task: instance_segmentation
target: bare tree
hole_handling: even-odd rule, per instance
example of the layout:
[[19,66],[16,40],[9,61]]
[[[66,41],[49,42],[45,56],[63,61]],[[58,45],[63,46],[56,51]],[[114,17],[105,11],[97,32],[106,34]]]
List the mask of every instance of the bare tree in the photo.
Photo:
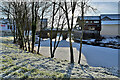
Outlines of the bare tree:
[[32,2],[32,53],[34,49],[35,36],[35,29],[36,27],[34,19],[34,2]]
[[81,22],[79,22],[79,25],[81,25],[82,31],[82,33],[80,39],[80,43],[79,56],[78,64],[80,64],[81,57],[82,47],[82,42],[84,29],[84,25],[85,25],[84,21],[84,17],[85,13],[87,13],[90,9],[95,12],[96,10],[96,9],[92,7],[89,5],[88,6],[89,0],[81,0],[80,3],[80,5],[78,3],[79,8],[80,7],[81,11],[81,15],[82,19],[81,17]]
[[51,2],[53,3],[53,7],[52,18],[51,30],[50,35],[50,48],[51,58],[55,57],[54,56],[52,46],[52,42],[53,32],[54,24],[54,20],[55,16],[59,9],[59,6],[56,10],[55,8],[56,4],[55,2]]
[[81,49],[82,51],[82,42],[83,36],[84,24],[84,4],[85,3],[81,2],[81,8],[82,14],[81,12],[82,20],[82,26],[81,24],[82,28],[82,32],[80,40],[80,44],[79,57],[78,64],[80,64],[81,56],[81,51],[82,53]]
[[39,7],[39,2],[32,2],[32,51],[30,52],[34,52],[34,46],[35,40],[36,28],[37,20]]
[[[44,16],[45,10],[51,5],[49,4],[46,2],[47,3],[42,3],[41,5],[43,4],[44,7],[41,6],[42,10],[41,16],[42,18],[40,19],[43,20],[44,18]],[[40,44],[41,37],[42,31],[42,26],[43,22],[41,21],[40,24],[40,29],[39,40],[37,52],[37,54],[39,54]]]
[[[58,22],[56,19],[57,24],[56,22],[57,26],[57,27],[55,35],[55,40],[53,46],[54,44],[53,49],[53,54],[52,52],[53,56],[54,57],[55,52],[60,42],[60,39],[62,35],[62,31],[65,25],[66,25],[64,13],[61,13],[61,10],[59,8]],[[60,33],[59,36],[56,35],[59,35],[57,34]],[[59,38],[57,40],[57,37]],[[61,25],[60,23],[61,21]],[[57,31],[59,30],[59,32]],[[59,28],[60,28],[61,29],[59,29]]]
[[[73,27],[74,14],[76,7],[76,3],[78,2],[74,1],[71,1],[70,6],[70,7],[67,6],[69,5],[65,2],[67,1],[64,2],[65,8],[64,7],[60,5],[60,6],[63,10],[65,12],[67,23],[69,36],[70,50],[70,59],[71,61],[69,62],[74,63],[73,49],[72,44],[72,36],[71,35]],[[73,17],[71,18],[71,22],[70,24],[69,14],[69,9],[70,9],[72,15],[70,17]]]
[[[27,3],[26,5],[26,2],[4,2],[4,5],[1,6],[1,8],[4,14],[5,12],[5,15],[8,15],[8,18],[10,22],[9,22],[11,25],[11,22],[9,18],[11,17],[11,20],[13,20],[12,23],[14,27],[15,28],[11,30],[13,33],[14,38],[14,42],[18,42],[16,43],[20,44],[20,48],[23,48],[24,50],[24,44],[26,48],[26,35],[27,31],[28,27],[27,29],[28,26],[26,25],[30,22],[28,22],[29,18],[28,20],[28,15],[30,15],[28,9],[30,7]],[[25,36],[24,34],[25,31]]]
[[[14,14],[11,14],[11,8],[10,4],[12,4],[10,2],[6,2],[5,4],[4,2],[2,6],[0,6],[0,10],[1,9],[3,14],[6,15],[9,22],[8,28],[9,26],[10,28],[12,23],[14,25],[14,19],[12,20],[10,20],[11,16],[12,18]],[[14,39],[13,43],[17,42],[16,41],[15,36],[15,29],[14,32],[11,28],[11,33],[12,31]],[[14,26],[14,27],[15,27],[16,26]]]

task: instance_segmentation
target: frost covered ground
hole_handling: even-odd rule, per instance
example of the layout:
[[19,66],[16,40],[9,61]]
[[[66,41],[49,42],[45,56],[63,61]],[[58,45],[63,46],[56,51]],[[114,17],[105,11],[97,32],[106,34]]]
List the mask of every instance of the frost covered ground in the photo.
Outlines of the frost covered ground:
[[20,49],[14,44],[9,40],[13,38],[8,37],[8,38],[3,37],[1,38],[0,39],[0,57],[0,78],[92,78],[90,79],[97,78],[117,78],[115,79],[119,78],[111,73],[108,68],[96,67],[92,67],[88,65],[84,64],[79,65],[75,63],[74,64],[70,64],[68,61],[64,60],[52,59],[48,57],[45,57],[41,55],[34,54],[24,51]]
[[[113,67],[118,67],[118,50],[120,49],[115,49],[104,47],[95,46],[83,44],[82,50],[82,54],[84,55],[87,60],[87,63],[90,65],[96,67],[94,66]],[[67,40],[62,40],[62,37],[61,40],[59,44],[57,49],[62,48],[64,48],[60,50],[62,51],[58,50],[58,52],[56,49],[56,54],[60,54],[63,53],[62,55],[66,56],[64,57],[70,56],[65,54],[70,54],[69,49],[69,41],[68,37]],[[48,52],[44,50],[47,54],[46,54],[44,52],[43,56],[44,54],[46,55],[49,55],[50,57],[49,49],[50,43],[49,39],[45,40],[42,40],[41,43],[41,48],[43,47],[47,49],[48,47]],[[75,54],[79,54],[80,43],[77,43],[73,41],[72,40],[73,44],[74,54],[76,57],[74,58],[77,58],[78,55]],[[52,43],[54,44],[54,39]],[[42,49],[40,50],[42,53],[44,51],[41,51]],[[39,44],[35,44],[36,46]],[[62,56],[61,60],[63,58]],[[61,52],[64,51],[66,52]]]
[[[82,56],[81,60],[82,58],[81,62],[82,64],[86,64],[91,66],[94,67],[104,67],[109,68],[111,72],[117,75],[118,71],[118,62],[119,64],[118,57],[118,50],[120,49],[115,49],[104,47],[95,46],[83,44],[82,51]],[[68,56],[70,56],[69,47],[69,39],[65,40],[67,41],[61,39],[61,40],[55,54],[55,58],[60,59],[71,61],[70,60]],[[41,54],[45,55],[46,56],[50,56],[49,45],[50,45],[49,41],[50,42],[48,38],[47,40],[45,40],[41,41],[41,51],[40,49]],[[79,51],[80,43],[75,43],[77,42],[71,41],[73,42],[73,46],[74,56],[75,62],[78,62]],[[54,41],[53,39],[53,43],[54,45]],[[37,43],[36,46],[38,45]]]

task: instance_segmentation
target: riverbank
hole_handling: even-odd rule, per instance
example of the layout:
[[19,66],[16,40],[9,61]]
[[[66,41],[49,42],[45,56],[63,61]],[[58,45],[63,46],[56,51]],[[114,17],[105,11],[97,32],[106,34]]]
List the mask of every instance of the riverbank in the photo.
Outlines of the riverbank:
[[20,49],[14,44],[12,44],[11,39],[12,41],[12,37],[1,37],[0,40],[1,41],[0,44],[1,48],[0,49],[0,78],[86,78],[84,79],[91,78],[89,79],[98,78],[107,78],[105,79],[111,78],[115,78],[117,79],[118,77],[114,75],[110,72],[108,68],[96,67],[92,67],[86,64],[84,64],[78,65],[77,63],[71,64],[66,60],[53,59],[51,58],[40,55],[29,53],[31,52],[24,51]]

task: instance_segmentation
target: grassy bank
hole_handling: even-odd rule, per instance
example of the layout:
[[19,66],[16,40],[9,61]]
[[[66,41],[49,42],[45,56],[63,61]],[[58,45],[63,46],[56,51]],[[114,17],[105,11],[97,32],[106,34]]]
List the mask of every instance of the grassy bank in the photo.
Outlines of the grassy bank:
[[18,48],[19,47],[14,44],[12,44],[12,42],[13,38],[11,37],[5,38],[7,37],[4,37],[0,38],[0,40],[3,42],[0,42],[0,47],[1,45],[0,52],[0,78],[23,78],[21,79],[30,78],[48,78],[52,79],[57,78],[61,79],[66,78],[99,78],[117,78],[117,76],[113,75],[110,71],[109,73],[109,69],[105,68],[97,67],[92,67],[88,65],[79,65],[75,63],[73,64],[71,64],[67,61],[54,59],[40,55],[31,53]]

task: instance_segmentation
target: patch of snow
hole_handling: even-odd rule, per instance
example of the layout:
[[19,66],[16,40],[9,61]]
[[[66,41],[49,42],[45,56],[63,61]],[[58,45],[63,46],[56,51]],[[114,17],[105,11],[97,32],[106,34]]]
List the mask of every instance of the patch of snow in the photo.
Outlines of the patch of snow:
[[101,41],[99,42],[106,43],[110,43],[108,42],[114,43],[118,43],[118,40],[117,39],[113,39],[107,38],[108,39],[104,39]]

